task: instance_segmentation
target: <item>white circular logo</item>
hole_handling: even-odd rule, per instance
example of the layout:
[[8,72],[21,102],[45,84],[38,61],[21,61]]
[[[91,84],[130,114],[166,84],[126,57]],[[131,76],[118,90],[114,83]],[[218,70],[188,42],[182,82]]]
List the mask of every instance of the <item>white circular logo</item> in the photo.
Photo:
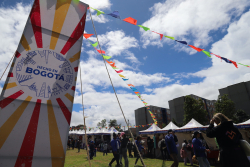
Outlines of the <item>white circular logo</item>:
[[57,96],[66,91],[70,88],[73,83],[74,73],[73,69],[70,64],[68,60],[67,60],[61,55],[53,51],[49,50],[38,50],[34,51],[26,52],[26,55],[22,55],[17,62],[16,69],[16,78],[18,83],[22,86],[28,88],[23,92],[29,91],[29,94],[36,97],[45,98],[49,98],[52,96]]

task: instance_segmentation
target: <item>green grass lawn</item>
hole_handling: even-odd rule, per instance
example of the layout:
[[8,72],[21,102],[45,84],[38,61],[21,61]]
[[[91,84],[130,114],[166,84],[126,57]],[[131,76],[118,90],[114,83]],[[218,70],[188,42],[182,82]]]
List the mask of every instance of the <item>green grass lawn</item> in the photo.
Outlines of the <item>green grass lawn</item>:
[[[74,149],[73,151],[72,149],[66,151],[65,167],[89,167],[89,163],[86,157],[87,157],[87,153],[86,150],[81,149],[80,153],[78,153],[78,149]],[[100,152],[97,152],[97,154],[91,162],[92,167],[108,167],[108,163],[110,162],[113,157],[113,154],[109,152],[107,156],[102,156],[104,155]],[[170,167],[173,162],[174,161],[165,161],[157,159],[153,159],[145,158],[147,159],[143,159],[146,166],[149,167]],[[130,167],[134,167],[135,159],[136,158],[129,158],[129,165]],[[143,167],[143,166],[140,161],[141,160],[138,160],[137,167]],[[179,167],[186,167],[183,162],[179,162]],[[111,167],[115,167],[116,163],[114,162]],[[194,167],[198,167],[198,165],[194,165]],[[123,160],[123,165],[124,163],[124,158]],[[189,163],[188,166],[190,165]]]

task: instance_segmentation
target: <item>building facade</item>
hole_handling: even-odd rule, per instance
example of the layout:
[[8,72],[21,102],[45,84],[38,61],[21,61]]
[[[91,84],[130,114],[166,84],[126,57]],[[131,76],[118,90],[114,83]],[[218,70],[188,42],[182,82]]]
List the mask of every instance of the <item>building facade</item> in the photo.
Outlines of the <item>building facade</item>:
[[243,82],[228,86],[224,88],[220,89],[219,88],[219,92],[221,96],[227,94],[228,94],[228,96],[235,104],[235,106],[237,110],[240,109],[244,110],[249,116],[250,114],[250,81],[246,82]]
[[[184,110],[185,96],[182,96],[169,101],[169,105],[171,113],[171,117],[173,120],[174,118],[177,123],[183,123],[184,115]],[[195,99],[197,100],[201,99],[202,100],[204,104],[204,108],[207,112],[207,116],[208,124],[215,111],[215,104],[216,100],[208,100],[204,98],[203,98],[192,94],[188,96],[190,96]]]
[[[158,127],[163,128],[163,126],[168,124],[171,120],[170,114],[170,110],[169,109],[155,106],[150,106],[149,105],[150,109],[155,116],[156,119],[158,123],[157,126],[160,126]],[[149,124],[154,123],[154,122],[150,114],[146,108],[147,107],[143,107],[135,110],[135,122],[136,126],[141,125],[145,125]],[[136,128],[136,134],[138,135],[140,130],[145,130],[149,127],[138,127],[140,128]]]

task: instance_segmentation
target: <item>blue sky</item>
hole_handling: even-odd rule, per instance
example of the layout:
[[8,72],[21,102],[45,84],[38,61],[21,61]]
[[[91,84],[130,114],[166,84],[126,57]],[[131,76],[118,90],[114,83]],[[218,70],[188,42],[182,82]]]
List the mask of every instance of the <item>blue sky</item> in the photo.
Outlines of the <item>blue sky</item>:
[[[189,47],[166,38],[160,41],[160,36],[152,32],[146,32],[140,28],[107,15],[95,16],[95,11],[91,10],[98,35],[102,48],[115,61],[118,68],[124,70],[124,75],[130,80],[125,82],[116,74],[112,68],[108,67],[124,111],[130,122],[134,123],[134,110],[144,106],[141,102],[125,84],[133,84],[143,95],[145,101],[152,105],[164,107],[168,107],[168,101],[180,96],[184,96],[192,93],[208,99],[217,99],[219,89],[240,82],[249,81],[250,75],[250,69],[242,66],[237,69],[231,64],[226,63],[215,57],[209,58],[203,53],[197,52]],[[138,24],[146,26],[157,32],[174,37],[178,40],[185,40],[190,44],[243,64],[250,64],[248,56],[249,52],[250,36],[250,2],[246,0],[211,1],[201,0],[164,0],[160,1],[144,0],[128,0],[124,1],[106,0],[81,0],[92,7],[103,11],[107,14],[118,10],[122,19],[129,17],[136,19]],[[82,48],[81,61],[84,92],[85,115],[89,116],[87,124],[94,127],[102,119],[116,119],[125,126],[122,116],[105,69],[102,59],[84,38]],[[0,18],[2,22],[0,26],[0,37],[5,39],[7,34],[11,34],[12,39],[0,43],[1,48],[0,55],[3,59],[0,65],[6,66],[12,54],[16,48],[28,16],[32,1],[3,0],[0,7]],[[82,114],[80,90],[80,83],[78,79],[71,125],[82,123]],[[86,33],[95,33],[88,15],[85,28]],[[96,42],[95,35],[89,40]]]

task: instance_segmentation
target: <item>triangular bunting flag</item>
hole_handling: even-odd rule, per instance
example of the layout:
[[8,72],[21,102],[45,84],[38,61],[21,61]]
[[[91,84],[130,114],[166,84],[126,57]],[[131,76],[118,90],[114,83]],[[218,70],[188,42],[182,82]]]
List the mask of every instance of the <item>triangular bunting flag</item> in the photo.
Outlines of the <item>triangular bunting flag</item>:
[[119,68],[113,67],[111,68],[116,69],[117,69]]
[[93,44],[90,44],[94,47],[98,46],[98,42],[97,42]]
[[120,18],[120,16],[118,11],[115,11],[109,14],[106,14],[111,16],[113,17],[121,19]]
[[198,48],[194,46],[190,45],[187,45],[199,52],[203,50],[205,49]]
[[133,92],[136,94],[140,94],[140,92]]
[[160,40],[162,40],[163,36],[164,35],[153,31],[151,31],[160,35]]
[[202,50],[202,52],[206,54],[207,56],[211,58],[210,52]]
[[131,24],[136,25],[137,24],[137,20],[134,19],[130,17],[124,19],[122,20]]
[[119,75],[120,77],[124,78],[126,77],[120,74]]
[[96,50],[101,54],[105,54],[105,51],[101,50]]
[[95,34],[85,34],[83,35],[86,39],[92,36],[93,35]]
[[150,30],[150,28],[145,27],[141,25],[137,25],[142,28],[146,31]]
[[103,58],[106,59],[110,59],[112,57],[110,56],[104,56],[103,54]]
[[134,88],[134,85],[130,84],[127,85],[129,86],[133,86]]
[[123,72],[123,70],[116,71],[117,70],[115,70],[118,74],[119,73]]
[[164,37],[169,38],[171,39],[174,40],[176,39],[174,37],[166,36]]
[[237,69],[238,68],[237,63],[234,61],[230,60],[234,65]]
[[176,40],[177,42],[187,45],[187,42],[185,41],[180,41]]

